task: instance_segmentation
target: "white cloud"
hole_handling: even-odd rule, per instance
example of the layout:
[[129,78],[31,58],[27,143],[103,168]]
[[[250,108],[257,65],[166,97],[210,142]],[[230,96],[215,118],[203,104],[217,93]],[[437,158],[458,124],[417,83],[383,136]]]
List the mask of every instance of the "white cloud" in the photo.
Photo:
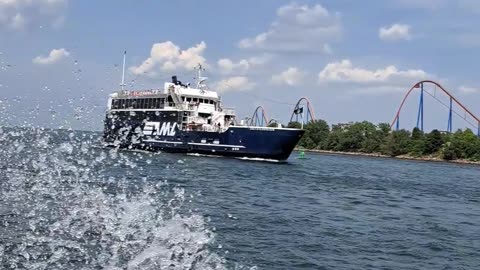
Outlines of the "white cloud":
[[337,41],[341,38],[342,30],[339,14],[332,14],[326,9],[319,4],[313,6],[293,4],[280,7],[277,11],[277,18],[266,32],[261,33],[252,38],[246,38],[241,40],[238,45],[242,49],[259,49],[271,51],[310,52],[320,52],[331,53],[331,48],[329,43]]
[[64,15],[63,15],[69,0],[0,0],[0,27],[5,27],[12,30],[23,30],[32,26],[43,26],[45,23],[54,27],[59,27],[59,22],[63,22]]
[[235,63],[231,60],[227,58],[223,58],[223,59],[218,60],[217,64],[221,73],[225,74],[229,74],[233,72],[235,70],[239,70],[241,74],[242,73],[246,71],[250,68],[250,64],[247,60],[243,59],[236,63]]
[[32,62],[36,64],[45,65],[52,64],[60,61],[65,58],[67,58],[70,54],[68,51],[63,48],[59,48],[61,49],[52,49],[48,56],[38,56],[33,59]]
[[287,85],[292,86],[300,84],[305,76],[305,73],[295,67],[291,67],[286,70],[280,73],[281,74],[273,75],[272,78],[272,83],[280,85]]
[[428,78],[434,78],[434,76],[420,69],[399,70],[395,66],[391,65],[384,68],[373,70],[355,67],[350,60],[343,60],[341,61],[327,64],[323,70],[319,73],[318,77],[320,83],[346,83],[356,87],[360,90],[363,88],[366,92],[386,93],[389,91],[395,91],[407,88],[418,81]]
[[267,63],[272,59],[272,55],[268,54],[263,54],[263,55],[251,57],[248,60],[251,65],[262,65]]
[[394,24],[389,27],[381,27],[379,30],[379,38],[384,41],[392,41],[405,40],[409,40],[411,39],[410,26],[405,24]]
[[370,95],[375,96],[382,95],[386,95],[394,93],[404,93],[412,86],[404,84],[406,85],[401,86],[389,85],[379,85],[371,86],[353,87],[347,90],[346,93],[352,95],[352,96],[357,95]]
[[153,78],[161,72],[169,72],[181,69],[191,71],[194,67],[200,63],[206,67],[207,66],[205,58],[202,56],[207,46],[203,41],[188,49],[182,50],[171,41],[167,41],[165,42],[153,44],[150,55],[141,65],[130,67],[130,71],[136,75],[145,74]]
[[467,94],[480,93],[480,89],[466,86],[460,86],[458,90],[462,93],[465,94]]
[[215,84],[214,87],[215,90],[220,92],[233,91],[246,91],[250,90],[254,88],[256,84],[253,82],[249,81],[248,77],[242,76],[235,76],[220,81]]
[[270,56],[268,55],[259,56],[253,57],[246,59],[242,59],[237,62],[233,62],[231,59],[225,58],[220,59],[217,63],[220,73],[225,74],[233,74],[231,73],[244,74],[252,68],[256,66],[262,65],[266,63],[270,60]]

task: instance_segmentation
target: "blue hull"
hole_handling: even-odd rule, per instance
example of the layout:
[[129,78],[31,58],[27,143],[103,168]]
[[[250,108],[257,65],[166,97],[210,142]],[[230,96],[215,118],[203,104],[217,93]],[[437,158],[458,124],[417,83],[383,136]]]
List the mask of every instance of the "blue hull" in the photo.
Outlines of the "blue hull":
[[[182,131],[177,128],[178,124],[176,116],[169,113],[172,118],[166,119],[165,114],[158,116],[141,114],[123,119],[116,117],[107,117],[105,122],[104,141],[109,145],[125,148],[132,148],[153,151],[160,151],[176,153],[191,153],[222,156],[286,160],[304,133],[305,130],[282,128],[231,126],[223,132],[189,131]],[[146,117],[154,122],[141,121]]]
[[302,130],[279,129],[265,130],[260,130],[256,128],[230,127],[227,131],[222,133],[204,132],[182,132],[180,136],[180,140],[172,140],[168,138],[160,137],[153,139],[147,139],[142,141],[143,147],[147,149],[169,152],[197,153],[199,154],[229,156],[234,157],[262,158],[267,159],[286,160],[303,134]]

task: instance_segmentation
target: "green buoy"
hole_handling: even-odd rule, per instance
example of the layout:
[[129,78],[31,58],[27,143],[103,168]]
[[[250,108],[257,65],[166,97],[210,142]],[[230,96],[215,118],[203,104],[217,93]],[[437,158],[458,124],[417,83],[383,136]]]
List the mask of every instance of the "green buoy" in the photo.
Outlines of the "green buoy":
[[305,152],[304,151],[300,151],[299,156],[298,158],[301,159],[305,159]]

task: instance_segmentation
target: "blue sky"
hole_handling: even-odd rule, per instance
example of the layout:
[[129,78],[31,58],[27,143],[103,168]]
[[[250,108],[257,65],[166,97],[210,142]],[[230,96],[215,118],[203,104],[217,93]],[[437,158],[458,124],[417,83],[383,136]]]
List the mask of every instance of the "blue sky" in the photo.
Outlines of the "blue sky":
[[[101,130],[107,95],[118,88],[121,76],[120,66],[124,49],[128,51],[128,65],[127,80],[132,88],[147,88],[162,87],[164,81],[175,73],[185,81],[193,79],[192,66],[199,62],[206,65],[211,87],[222,92],[224,104],[236,107],[239,117],[250,115],[257,105],[264,105],[270,117],[285,121],[289,119],[293,104],[302,96],[309,96],[318,117],[332,123],[354,121],[390,122],[405,92],[419,79],[432,79],[438,81],[475,113],[480,114],[480,81],[478,71],[480,40],[480,0],[460,0],[314,1],[185,1],[97,1],[51,0],[0,0],[0,124],[27,125]],[[428,96],[425,105],[426,128],[446,129],[448,111]],[[414,125],[418,103],[417,92],[408,101],[401,118],[402,127],[410,129]],[[462,128],[468,125],[457,117],[454,121],[454,128]],[[435,97],[449,101],[437,91]]]

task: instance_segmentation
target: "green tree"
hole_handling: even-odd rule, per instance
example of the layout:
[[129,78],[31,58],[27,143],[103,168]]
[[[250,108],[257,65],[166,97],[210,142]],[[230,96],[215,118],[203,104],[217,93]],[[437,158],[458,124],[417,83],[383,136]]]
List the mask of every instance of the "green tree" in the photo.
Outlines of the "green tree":
[[427,155],[437,153],[441,148],[444,143],[444,139],[442,135],[438,130],[434,129],[428,134],[426,136],[423,153]]
[[419,156],[423,155],[424,152],[425,138],[424,132],[422,131],[417,127],[416,127],[412,130],[411,141],[411,148],[409,152],[414,156]]
[[475,157],[478,153],[477,145],[479,138],[469,129],[464,130],[466,131],[458,130],[451,136],[451,146],[457,157],[461,159],[471,159]]
[[278,123],[276,122],[272,122],[268,123],[267,127],[271,127],[275,128],[278,127]]
[[307,147],[307,140],[305,140],[305,144],[304,147],[309,148],[318,148],[323,149],[324,144],[327,139],[330,132],[330,129],[326,121],[322,120],[318,120],[310,122],[304,126],[305,132],[305,133],[304,137],[309,138]]
[[342,138],[343,134],[343,130],[342,125],[338,124],[336,125],[332,125],[332,128],[325,142],[324,141],[323,149],[327,150],[336,151],[341,151],[340,149],[341,147],[340,142]]
[[300,129],[301,127],[301,123],[294,121],[290,122],[289,122],[287,126],[289,128],[295,128]]
[[340,138],[340,151],[358,152],[362,147],[362,146],[364,139],[364,126],[362,123],[356,122],[345,127],[341,137]]
[[473,161],[480,161],[480,137],[477,137],[477,139],[473,146],[472,147],[472,155],[469,159]]
[[369,122],[365,121],[362,123],[364,130],[364,137],[361,150],[363,152],[370,153],[379,152],[382,144],[389,132],[390,128],[385,126],[385,124],[377,126]]
[[378,126],[377,130],[379,134],[380,134],[382,138],[386,138],[390,133],[391,130],[390,125],[391,124],[385,123],[379,123]]
[[394,156],[403,155],[409,153],[411,145],[411,143],[410,132],[407,131],[402,129],[397,131],[392,131],[387,138],[385,143],[382,148],[382,153],[394,157]]
[[452,144],[451,142],[446,142],[443,149],[442,154],[442,158],[445,160],[453,160],[457,159],[457,152],[455,148]]

